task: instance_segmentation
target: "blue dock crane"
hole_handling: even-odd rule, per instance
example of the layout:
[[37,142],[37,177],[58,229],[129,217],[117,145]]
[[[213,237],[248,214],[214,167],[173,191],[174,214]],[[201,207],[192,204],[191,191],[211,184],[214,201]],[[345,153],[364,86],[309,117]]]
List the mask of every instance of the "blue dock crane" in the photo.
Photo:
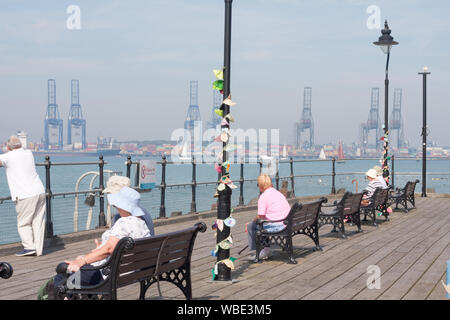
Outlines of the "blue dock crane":
[[81,129],[81,141],[82,149],[86,149],[86,120],[83,118],[81,105],[79,103],[79,80],[71,80],[71,103],[68,121],[68,128],[67,143],[71,145],[73,140],[72,133],[72,128]]
[[48,79],[48,104],[47,111],[44,123],[44,149],[49,150],[52,145],[50,141],[50,129],[58,129],[58,141],[56,146],[58,150],[63,150],[63,121],[60,117],[58,106],[56,103],[56,83],[54,79]]

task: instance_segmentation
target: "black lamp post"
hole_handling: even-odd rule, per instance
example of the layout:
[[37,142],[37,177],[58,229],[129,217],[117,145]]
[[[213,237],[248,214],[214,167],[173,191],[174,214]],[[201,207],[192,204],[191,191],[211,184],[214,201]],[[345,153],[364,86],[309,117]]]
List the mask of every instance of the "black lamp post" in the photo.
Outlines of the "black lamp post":
[[[224,44],[224,79],[223,96],[225,100],[230,94],[230,77],[231,55],[231,28],[232,6],[232,0],[224,0],[225,4],[225,21]],[[219,190],[217,218],[221,220],[225,220],[230,216],[231,210],[231,197],[232,191],[227,185],[224,190],[220,191]],[[231,270],[225,263],[218,263],[217,268],[217,274],[214,280],[219,281],[231,281]],[[230,234],[230,227],[224,225],[222,231],[217,228],[217,244],[228,238]],[[230,249],[224,249],[219,246],[217,254],[217,262],[230,258]],[[228,104],[222,104],[221,108],[223,111],[223,117],[229,114],[230,109]],[[223,162],[227,162],[228,155],[226,151],[223,151]],[[227,175],[226,168],[222,166],[222,177]],[[222,128],[229,128],[229,125],[222,125]],[[223,145],[224,149],[226,145],[224,141]]]
[[399,43],[395,41],[391,35],[391,31],[388,26],[387,19],[384,25],[384,29],[381,30],[382,35],[379,37],[378,41],[372,43],[376,44],[374,45],[380,46],[381,50],[387,55],[386,67],[385,72],[385,110],[384,139],[384,145],[383,168],[383,177],[389,177],[388,160],[388,136],[389,132],[388,127],[388,91],[389,87],[388,70],[390,56],[390,52],[393,45],[397,45]]
[[427,67],[423,67],[423,72],[419,72],[418,74],[421,74],[423,78],[423,119],[422,136],[423,140],[422,147],[422,192],[421,196],[423,197],[427,197],[426,192],[426,148],[427,140],[426,142],[427,132],[426,107],[427,107],[426,102],[427,104],[426,95],[426,83],[427,75],[430,74]]

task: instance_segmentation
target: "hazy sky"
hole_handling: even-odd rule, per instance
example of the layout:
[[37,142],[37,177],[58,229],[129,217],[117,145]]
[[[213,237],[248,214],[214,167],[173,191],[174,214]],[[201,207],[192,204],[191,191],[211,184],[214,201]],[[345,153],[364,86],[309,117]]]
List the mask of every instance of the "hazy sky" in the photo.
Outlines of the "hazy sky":
[[[67,120],[70,104],[70,79],[80,79],[80,100],[87,123],[88,141],[94,141],[99,134],[120,139],[169,139],[172,131],[183,126],[189,102],[189,80],[199,80],[199,104],[203,121],[211,117],[213,69],[223,67],[224,0],[176,0],[34,1],[0,0],[0,140],[24,128],[35,142],[40,140],[44,131],[44,121],[47,105],[47,78],[56,79],[58,105],[64,124],[64,141],[66,141]],[[384,120],[384,69],[386,56],[372,42],[378,39],[381,30],[367,28],[369,15],[366,11],[371,4],[379,7],[382,24],[387,18],[394,38],[401,43],[392,50],[390,68],[390,110],[392,110],[393,88],[403,88],[402,109],[406,136],[414,146],[420,145],[422,120],[422,80],[417,74],[425,64],[431,72],[428,83],[428,123],[431,131],[429,139],[450,146],[449,121],[450,37],[450,1],[399,0],[233,0],[231,90],[236,106],[232,107],[235,128],[253,128],[280,129],[281,142],[292,143],[294,122],[300,120],[304,86],[312,86],[312,111],[315,123],[316,144],[342,140],[348,143],[357,141],[359,124],[368,119],[371,87],[380,87],[380,117]],[[68,30],[66,23],[70,15],[66,11],[69,5],[78,5],[81,10],[81,30]]]

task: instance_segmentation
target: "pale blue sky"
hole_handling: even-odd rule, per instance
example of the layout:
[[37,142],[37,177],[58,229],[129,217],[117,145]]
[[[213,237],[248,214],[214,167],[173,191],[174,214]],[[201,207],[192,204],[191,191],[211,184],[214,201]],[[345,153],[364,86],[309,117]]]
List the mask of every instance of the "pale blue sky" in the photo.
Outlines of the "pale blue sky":
[[[42,138],[47,101],[47,79],[56,78],[58,104],[64,123],[65,139],[70,100],[70,79],[80,79],[80,100],[87,123],[87,139],[93,142],[99,133],[119,139],[168,139],[174,129],[182,127],[189,102],[189,80],[199,80],[199,104],[203,121],[209,120],[212,106],[212,70],[223,65],[224,0],[174,0],[34,1],[0,0],[0,102],[1,114],[0,137],[2,141],[18,130],[25,129],[36,142]],[[431,130],[430,139],[450,146],[448,95],[450,72],[449,46],[450,24],[448,17],[450,2],[445,0],[426,1],[422,0],[233,0],[231,91],[237,104],[232,111],[236,120],[233,127],[280,129],[281,142],[292,143],[294,121],[300,120],[304,86],[312,86],[312,107],[317,144],[343,139],[347,143],[357,141],[359,123],[368,120],[371,87],[380,87],[380,100],[383,101],[385,55],[371,43],[380,36],[380,31],[367,29],[367,7],[372,4],[381,7],[381,20],[388,19],[394,38],[401,43],[393,49],[390,67],[390,109],[395,86],[403,89],[403,114],[406,134],[412,145],[419,145],[421,138],[422,105],[421,80],[417,74],[425,64],[432,73],[429,79],[428,122]],[[81,7],[81,30],[68,30],[66,8],[73,4]]]

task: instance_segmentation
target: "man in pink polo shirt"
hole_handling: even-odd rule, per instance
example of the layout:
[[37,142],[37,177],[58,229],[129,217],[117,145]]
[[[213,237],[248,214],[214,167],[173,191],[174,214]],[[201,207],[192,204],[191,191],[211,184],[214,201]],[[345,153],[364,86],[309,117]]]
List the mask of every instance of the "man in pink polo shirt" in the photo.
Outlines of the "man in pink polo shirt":
[[[255,236],[257,228],[256,224],[256,220],[261,219],[269,221],[274,221],[281,220],[287,217],[291,208],[285,196],[279,191],[272,187],[272,183],[271,179],[268,175],[264,174],[258,177],[258,186],[261,193],[258,200],[258,208],[257,217],[247,226],[249,249],[251,251],[255,251],[256,247]],[[277,222],[265,225],[265,228],[274,229],[278,231],[282,230],[286,226],[281,222]],[[270,248],[264,248],[260,254],[260,259],[267,259],[270,254]],[[255,260],[255,253],[251,253],[248,258],[250,260]]]

